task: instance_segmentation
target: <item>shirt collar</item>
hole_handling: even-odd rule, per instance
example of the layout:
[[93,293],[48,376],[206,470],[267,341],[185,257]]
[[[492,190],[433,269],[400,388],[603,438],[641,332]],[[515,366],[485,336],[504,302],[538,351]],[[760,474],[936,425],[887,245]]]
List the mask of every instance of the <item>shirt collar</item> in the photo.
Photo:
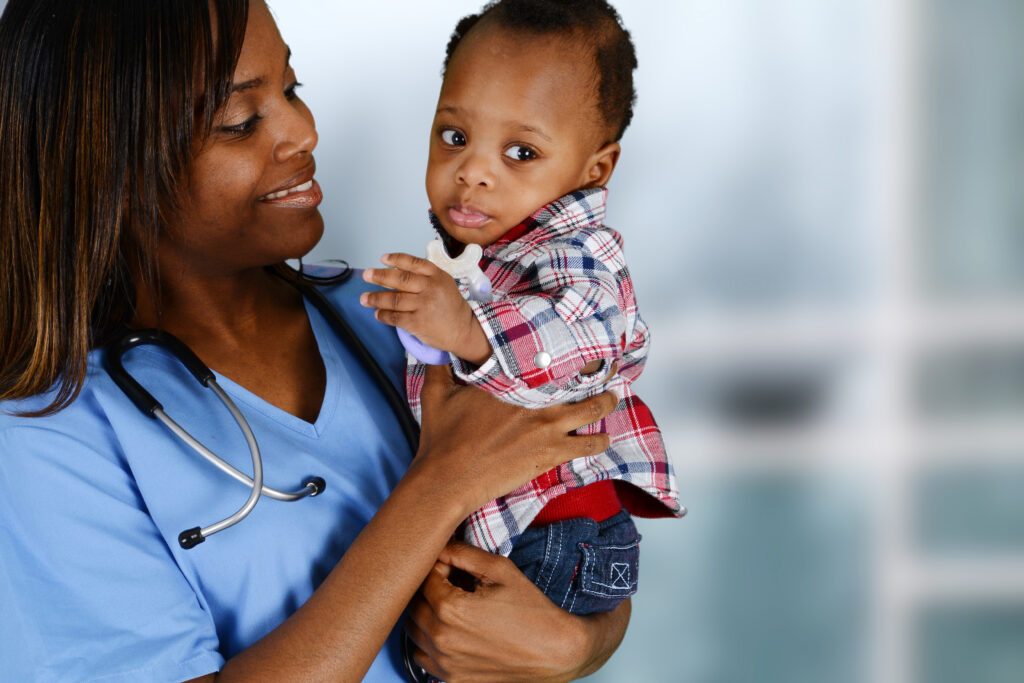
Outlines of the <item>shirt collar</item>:
[[607,188],[602,187],[577,190],[567,194],[537,210],[521,223],[511,229],[484,250],[486,256],[509,258],[522,253],[537,244],[584,228],[603,224],[606,211]]

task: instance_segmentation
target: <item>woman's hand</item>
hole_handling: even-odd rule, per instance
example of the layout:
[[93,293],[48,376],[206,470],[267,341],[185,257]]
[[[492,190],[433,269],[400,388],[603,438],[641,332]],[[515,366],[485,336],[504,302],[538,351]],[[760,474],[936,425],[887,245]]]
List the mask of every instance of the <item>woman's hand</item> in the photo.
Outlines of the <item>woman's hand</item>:
[[[414,658],[420,666],[448,683],[479,681],[565,681],[574,679],[596,670],[616,649],[625,631],[629,615],[628,601],[611,613],[584,617],[575,616],[558,608],[532,584],[509,559],[457,542],[447,545],[410,607],[406,628],[416,648]],[[449,581],[453,567],[466,572],[478,580],[474,592],[464,591]]]
[[572,435],[573,430],[598,421],[610,413],[617,404],[617,398],[609,392],[572,404],[563,404],[533,411],[503,402],[478,388],[456,385],[449,366],[428,366],[422,394],[422,427],[419,452],[408,475],[420,476],[425,469],[429,472],[438,498],[461,506],[461,519],[491,500],[508,492],[554,467],[577,457],[598,454],[609,447],[607,434]]

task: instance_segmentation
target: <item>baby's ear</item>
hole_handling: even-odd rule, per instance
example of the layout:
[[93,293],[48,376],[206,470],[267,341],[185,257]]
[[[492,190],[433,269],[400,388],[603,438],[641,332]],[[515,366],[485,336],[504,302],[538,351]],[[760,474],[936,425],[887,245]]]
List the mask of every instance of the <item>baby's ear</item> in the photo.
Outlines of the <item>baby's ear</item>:
[[584,187],[590,188],[595,187],[603,187],[607,185],[613,173],[621,152],[620,143],[614,142],[605,145],[592,155],[588,161],[584,177]]

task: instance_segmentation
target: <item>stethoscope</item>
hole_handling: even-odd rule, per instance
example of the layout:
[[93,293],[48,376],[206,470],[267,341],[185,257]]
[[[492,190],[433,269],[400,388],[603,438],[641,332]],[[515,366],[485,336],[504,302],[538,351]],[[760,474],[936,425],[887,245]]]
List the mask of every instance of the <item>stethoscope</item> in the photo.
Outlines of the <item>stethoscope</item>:
[[[298,490],[280,491],[264,484],[262,458],[257,441],[247,420],[230,397],[219,385],[213,372],[181,341],[167,332],[152,329],[148,330],[127,330],[107,348],[104,359],[106,370],[115,383],[144,415],[157,420],[193,450],[224,473],[251,488],[249,497],[236,512],[221,520],[206,526],[197,526],[181,532],[177,540],[183,549],[192,549],[210,536],[238,524],[249,515],[262,495],[281,501],[292,502],[317,496],[326,489],[326,480],[317,476],[308,478]],[[211,390],[230,413],[243,434],[249,448],[253,467],[253,477],[248,476],[223,460],[170,417],[161,404],[124,368],[123,357],[129,350],[146,345],[159,346],[176,358],[201,385]],[[316,287],[325,284],[333,285],[342,283],[351,277],[353,271],[344,263],[344,270],[336,276],[321,277],[298,270],[299,281],[287,280],[312,302],[338,337],[348,346],[384,396],[395,415],[412,452],[418,451],[419,427],[405,400],[388,377],[384,370],[339,312]],[[408,634],[402,633],[402,653],[407,676],[414,683],[424,683],[432,679],[413,661]]]

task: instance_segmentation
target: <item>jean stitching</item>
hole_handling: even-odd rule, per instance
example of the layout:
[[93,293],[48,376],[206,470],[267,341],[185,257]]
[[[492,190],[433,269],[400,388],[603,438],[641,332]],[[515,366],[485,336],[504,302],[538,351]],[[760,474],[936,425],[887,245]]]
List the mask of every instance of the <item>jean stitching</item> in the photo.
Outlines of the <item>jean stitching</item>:
[[[594,579],[593,574],[593,569],[596,564],[596,557],[594,563],[590,562],[592,553],[596,556],[596,551],[592,551],[586,553],[586,557],[583,574],[583,588],[587,593],[604,597],[614,598],[623,596],[623,592],[629,592],[631,595],[636,590],[637,581],[630,582],[629,587],[625,588],[612,586],[602,583]],[[604,548],[618,550],[629,550],[639,545],[639,541],[627,546],[601,546]],[[610,589],[619,592],[611,593],[595,589],[591,586],[599,586],[603,588]]]
[[[560,604],[560,607],[565,608],[565,603],[568,598],[569,594],[572,590],[573,582],[573,576],[568,583],[566,592],[565,593]],[[574,594],[573,603],[575,602],[575,596]],[[567,608],[571,611],[572,607]]]
[[602,550],[630,550],[635,547],[638,546],[639,542],[635,542],[624,546],[602,545],[595,546]]
[[541,586],[541,581],[544,580],[544,586],[541,590],[546,591],[546,587],[550,580],[549,576],[546,572],[550,560],[552,537],[552,530],[550,526],[545,530],[546,534],[545,548],[543,558],[536,582],[539,587]]
[[[545,560],[542,566],[542,572],[547,570],[545,577],[545,583],[543,591],[546,593],[550,585],[553,573],[552,568],[556,566],[561,556],[561,539],[562,531],[560,521],[549,526],[548,531],[548,540],[545,552]],[[551,556],[551,544],[554,533],[557,530],[559,536],[554,556]]]
[[615,593],[610,593],[590,588],[585,589],[587,594],[600,597],[613,598],[622,598],[635,593],[635,584],[634,587],[627,591],[623,589]]
[[632,590],[635,586],[637,582],[630,582],[626,585],[609,585],[592,579],[587,582],[587,586],[599,586],[608,589],[617,591]]

